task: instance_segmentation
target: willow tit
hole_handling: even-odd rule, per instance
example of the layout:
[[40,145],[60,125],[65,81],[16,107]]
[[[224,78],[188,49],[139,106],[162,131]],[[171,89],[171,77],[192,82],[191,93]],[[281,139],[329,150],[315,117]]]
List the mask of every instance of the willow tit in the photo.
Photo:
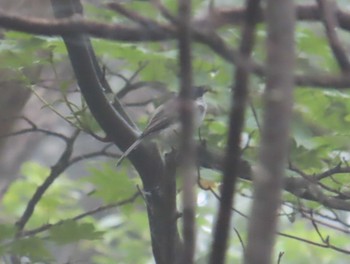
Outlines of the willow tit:
[[[126,156],[127,157],[133,150],[137,148],[140,143],[146,138],[151,138],[155,136],[162,138],[162,141],[168,141],[169,145],[173,145],[169,141],[173,142],[174,137],[178,138],[180,130],[179,110],[180,106],[180,99],[178,96],[167,101],[163,104],[156,108],[147,125],[143,132],[139,136],[135,142],[124,152],[117,162],[118,167]],[[195,128],[199,128],[205,116],[207,108],[207,105],[203,97],[204,94],[209,90],[207,86],[194,86],[193,94],[192,98],[194,102],[194,122]]]

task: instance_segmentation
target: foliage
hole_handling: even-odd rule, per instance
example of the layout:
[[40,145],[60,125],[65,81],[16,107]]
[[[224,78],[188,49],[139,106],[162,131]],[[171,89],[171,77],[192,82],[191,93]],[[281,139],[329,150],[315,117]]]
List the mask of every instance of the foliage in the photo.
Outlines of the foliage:
[[[116,170],[113,157],[110,161],[87,162],[84,158],[84,167],[88,172],[82,180],[73,180],[71,173],[65,170],[54,182],[40,200],[24,231],[29,231],[50,224],[48,228],[32,235],[15,239],[16,230],[13,225],[21,216],[33,195],[54,168],[34,161],[24,163],[21,168],[21,177],[10,185],[1,203],[0,255],[17,254],[26,256],[33,261],[54,261],[52,248],[72,244],[81,252],[92,252],[92,263],[150,263],[151,258],[149,227],[143,197],[119,206],[111,207],[109,211],[74,219],[85,211],[81,201],[92,197],[99,202],[100,206],[114,204],[129,199],[141,185],[140,180],[135,178],[128,162],[124,162],[122,168]],[[295,168],[312,177],[349,160],[350,93],[346,90],[318,89],[311,87],[298,87],[294,92],[295,101],[290,146],[289,160]],[[122,81],[131,77],[143,62],[148,64],[137,76],[137,80],[166,83],[169,90],[175,91],[178,86],[177,46],[174,41],[163,43],[125,43],[94,39],[93,45],[102,65],[112,65],[111,73],[106,77],[116,81],[115,92],[122,90]],[[209,109],[201,134],[209,146],[224,150],[226,145],[227,123],[230,103],[233,68],[203,45],[194,44],[193,63],[196,84],[209,84],[216,92],[208,95]],[[60,38],[38,36],[8,31],[0,45],[0,57],[3,62],[2,66],[19,74],[14,77],[30,85],[31,81],[23,72],[23,68],[31,68],[33,64],[53,68],[68,57]],[[284,204],[280,212],[281,223],[280,231],[323,244],[312,222],[297,209],[313,210],[320,222],[324,224],[320,232],[329,238],[328,242],[340,248],[348,248],[350,243],[347,238],[348,212],[336,212],[345,223],[338,228],[332,218],[332,211],[317,201],[303,200],[288,192],[283,193]],[[338,68],[326,39],[318,26],[304,24],[298,25],[296,32],[298,72],[312,73],[321,69],[329,73],[337,72]],[[198,188],[198,213],[197,218],[199,243],[196,263],[206,263],[212,234],[211,230],[217,205],[217,198],[207,189],[211,187],[216,193],[221,180],[219,172],[206,169],[200,169],[203,190]],[[348,257],[329,248],[318,247],[299,240],[279,236],[275,253],[284,252],[283,263],[346,263]],[[260,126],[263,109],[261,99],[265,79],[255,76],[251,81],[250,103],[246,118],[246,127],[242,138],[243,158],[255,165],[260,137]],[[59,79],[60,89],[56,101],[48,103],[54,107],[64,105],[69,113],[63,117],[88,133],[99,131],[83,101],[71,103],[67,80]],[[247,216],[252,193],[250,181],[240,180],[237,190],[236,209]],[[327,194],[334,195],[349,188],[348,173],[341,173],[322,181],[329,189]],[[90,17],[126,24],[126,20],[113,12],[88,5],[86,11]],[[161,20],[154,8],[144,1],[133,1],[127,5],[133,10]],[[236,234],[232,236],[228,262],[240,261],[243,253],[241,241]],[[258,44],[254,56],[256,60],[263,61],[265,55],[262,46],[266,36],[266,27],[258,26]],[[246,217],[236,214],[232,225],[246,242]],[[234,45],[238,43],[237,30],[224,31],[224,38]],[[297,178],[303,177],[290,167],[286,175]],[[175,10],[174,1],[164,1],[169,10]],[[194,1],[195,12],[201,8],[201,1]],[[38,56],[39,51],[51,53],[49,57]]]

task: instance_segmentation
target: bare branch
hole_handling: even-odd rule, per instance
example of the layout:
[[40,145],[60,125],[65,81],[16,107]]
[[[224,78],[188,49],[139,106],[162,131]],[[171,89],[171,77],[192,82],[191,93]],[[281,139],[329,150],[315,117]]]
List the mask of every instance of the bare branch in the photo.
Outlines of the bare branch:
[[145,28],[149,28],[151,29],[154,27],[158,27],[159,24],[155,21],[151,19],[145,17],[136,12],[133,11],[129,9],[124,8],[123,5],[116,2],[112,2],[107,4],[107,6],[111,9],[123,15],[133,21],[137,23],[141,26]]
[[51,171],[49,176],[45,180],[37,189],[32,197],[28,203],[26,208],[20,219],[16,223],[17,228],[17,232],[16,237],[20,236],[26,224],[29,220],[33,213],[36,206],[46,191],[63,171],[66,169],[67,165],[73,151],[73,146],[76,139],[80,131],[76,130],[71,137],[67,140],[66,144],[66,148],[59,159],[55,165],[51,167]]
[[191,98],[194,91],[192,85],[193,80],[192,71],[192,52],[191,48],[192,36],[190,27],[191,15],[191,1],[185,0],[178,0],[178,46],[179,54],[178,54],[180,70],[180,91],[179,96],[181,105],[179,111],[182,129],[181,134],[180,150],[179,174],[182,178],[182,190],[183,238],[184,244],[183,249],[183,253],[181,257],[181,263],[186,263],[190,264],[194,263],[195,248],[196,242],[196,228],[195,219],[196,201],[195,192],[196,174],[194,173],[195,165],[195,148],[193,139],[194,129],[194,106]]
[[[283,186],[284,190],[294,195],[299,198],[317,202],[328,208],[339,210],[350,211],[350,201],[344,200],[344,196],[339,197],[326,195],[318,186],[302,178],[290,177],[286,177]],[[202,167],[216,170],[223,171],[223,153],[217,150],[209,149],[205,146],[199,144],[197,147],[198,162]],[[252,181],[253,179],[253,169],[250,163],[244,160],[240,160],[239,171],[240,178],[245,180]],[[349,171],[350,169],[348,166],[343,170],[341,169],[340,171]]]
[[178,24],[178,18],[176,16],[172,15],[170,11],[164,6],[160,0],[151,0],[151,3],[159,10],[163,17],[167,19],[170,22],[175,25]]
[[18,119],[22,119],[26,121],[30,126],[30,128],[25,129],[21,129],[21,130],[9,133],[4,135],[0,135],[0,138],[4,138],[16,136],[28,133],[38,132],[43,133],[49,136],[53,136],[61,139],[65,141],[69,140],[67,139],[69,138],[64,135],[53,131],[40,128],[38,128],[36,124],[25,116],[20,116],[22,117],[18,117]]
[[324,184],[318,179],[320,177],[308,175],[291,163],[289,165],[289,169],[297,173],[309,182],[310,182],[311,185],[318,185],[325,190],[326,190],[332,193],[336,194],[345,199],[349,199],[350,197],[350,196],[345,194],[346,193],[341,193],[341,192],[332,188],[331,188]]
[[350,63],[347,56],[346,52],[341,43],[337,35],[335,30],[338,25],[336,15],[336,3],[332,0],[331,1],[327,0],[317,0],[321,13],[327,37],[328,37],[328,41],[335,57],[340,67],[344,74],[349,73],[350,71]]
[[318,180],[322,180],[323,179],[331,176],[335,174],[342,173],[349,173],[350,171],[350,167],[344,167],[340,166],[343,164],[339,163],[333,168],[327,170],[321,173],[315,175],[315,176]]
[[[237,67],[234,74],[235,85],[232,89],[233,96],[231,102],[230,118],[229,123],[228,141],[224,163],[223,180],[221,191],[221,198],[217,221],[215,222],[214,237],[210,259],[210,264],[220,264],[225,263],[225,259],[231,227],[230,228],[231,218],[231,209],[233,205],[233,198],[239,170],[241,151],[240,146],[241,136],[244,126],[244,122],[247,100],[248,100],[249,72],[245,67]],[[254,46],[254,34],[260,2],[255,0],[248,0],[246,6],[246,10],[244,22],[244,26],[242,30],[242,37],[240,45],[241,56],[248,61]]]
[[[97,37],[122,41],[165,41],[175,39],[177,36],[176,28],[172,25],[156,23],[150,28],[140,26],[136,27],[114,24],[103,23],[85,20],[78,17],[67,19],[67,18],[54,21],[48,21],[43,19],[29,18],[25,18],[0,12],[0,25],[10,29],[36,34],[49,35],[74,35],[86,32],[91,35]],[[260,76],[266,76],[266,70],[260,65],[252,61],[245,61],[240,57],[238,52],[228,47],[218,35],[214,32],[212,27],[206,28],[200,23],[201,19],[193,21],[193,39],[207,45],[225,60],[231,63],[245,67],[249,70]],[[295,84],[300,86],[319,87],[341,89],[350,88],[350,77],[346,76],[333,76],[323,72],[313,75],[295,75]],[[228,23],[236,24],[241,22],[245,9],[228,9],[226,10],[217,10],[216,12],[224,17],[225,23],[218,26],[222,26]],[[317,6],[304,5],[298,6],[298,16],[300,20],[318,21],[320,18]],[[340,27],[350,31],[350,15],[338,9],[336,12]],[[102,71],[97,66],[98,72]],[[196,25],[202,25],[200,28]],[[262,19],[262,17],[257,18]]]
[[285,252],[279,252],[277,263],[278,264],[280,264],[282,259],[282,257],[283,257]]
[[245,248],[243,240],[241,236],[236,228],[233,228],[239,240],[242,247],[243,255],[245,251]]
[[121,201],[119,202],[108,204],[109,205],[100,206],[92,210],[83,213],[72,218],[66,219],[53,224],[47,224],[37,228],[31,230],[23,231],[19,237],[32,236],[45,231],[53,227],[60,225],[65,222],[70,220],[77,221],[82,219],[88,216],[91,216],[97,213],[102,212],[107,210],[125,205],[134,202],[136,199],[140,194],[141,193],[137,192],[129,198]]
[[333,245],[326,244],[322,243],[319,243],[306,239],[296,236],[280,232],[276,233],[281,236],[289,238],[306,243],[312,245],[317,246],[323,248],[329,248],[336,251],[346,254],[350,255],[350,251],[345,249],[340,248]]
[[277,212],[280,206],[284,175],[285,165],[287,159],[289,136],[289,125],[292,111],[294,82],[292,74],[294,71],[295,58],[294,49],[294,34],[295,10],[293,1],[267,0],[266,15],[268,36],[267,39],[267,83],[264,98],[265,111],[259,155],[258,167],[254,177],[253,185],[254,189],[254,197],[249,224],[248,233],[248,240],[244,263],[247,264],[257,263],[266,264],[272,263],[272,258],[273,248],[277,226]]
[[[323,248],[329,248],[335,251],[340,252],[346,254],[350,254],[350,251],[347,250],[330,244],[319,243],[305,239],[301,237],[291,235],[283,233],[284,232],[277,232],[276,234],[280,236],[287,237],[287,238],[299,241],[315,246]],[[330,226],[326,224],[328,223],[321,222],[314,219],[314,221],[319,223],[320,224],[325,225],[331,228],[339,231],[344,233],[348,233],[349,231],[342,229],[341,230],[336,227],[338,226]],[[247,220],[249,220],[249,217],[234,208],[230,209]],[[214,190],[210,189],[211,193],[219,200],[221,200],[219,196]]]
[[101,150],[99,151],[88,153],[78,156],[77,156],[73,158],[68,162],[67,167],[72,165],[76,163],[84,160],[101,156],[109,157],[115,159],[116,159],[121,156],[120,155],[110,152],[108,152],[106,147]]

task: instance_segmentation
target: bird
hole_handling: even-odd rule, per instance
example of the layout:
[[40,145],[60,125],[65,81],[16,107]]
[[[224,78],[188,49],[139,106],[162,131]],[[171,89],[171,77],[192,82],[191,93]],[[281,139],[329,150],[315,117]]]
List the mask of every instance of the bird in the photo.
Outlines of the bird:
[[[143,140],[147,138],[160,137],[164,141],[169,141],[173,142],[174,137],[177,139],[180,131],[180,120],[179,116],[180,100],[179,96],[175,96],[159,106],[156,109],[150,118],[149,121],[144,130],[138,137],[133,144],[129,146],[127,150],[121,155],[117,162],[117,168],[121,163],[132,151],[136,149]],[[209,91],[209,87],[204,85],[193,87],[193,93],[191,97],[194,102],[194,125],[196,129],[199,128],[204,119],[206,112],[207,108],[207,104],[204,98],[204,94]]]

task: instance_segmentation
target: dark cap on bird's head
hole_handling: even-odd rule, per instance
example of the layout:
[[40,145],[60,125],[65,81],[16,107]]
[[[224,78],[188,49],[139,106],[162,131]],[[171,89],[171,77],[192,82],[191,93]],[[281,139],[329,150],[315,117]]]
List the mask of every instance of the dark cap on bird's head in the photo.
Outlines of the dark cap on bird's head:
[[196,99],[202,97],[204,94],[210,90],[210,87],[205,85],[200,85],[202,86],[195,86],[193,90],[193,99]]

